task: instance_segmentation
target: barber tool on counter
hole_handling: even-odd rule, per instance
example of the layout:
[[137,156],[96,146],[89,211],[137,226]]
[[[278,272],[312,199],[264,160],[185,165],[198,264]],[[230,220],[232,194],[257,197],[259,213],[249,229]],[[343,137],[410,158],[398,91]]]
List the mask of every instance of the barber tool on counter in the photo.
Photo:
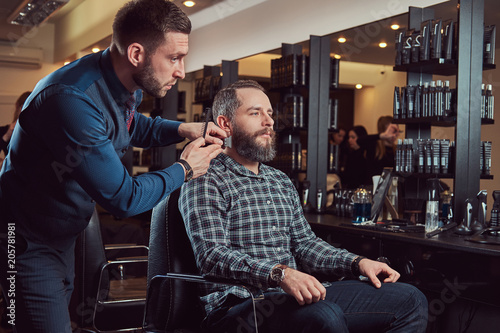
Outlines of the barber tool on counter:
[[426,204],[425,227],[425,232],[430,232],[436,230],[439,226],[439,198],[440,200],[439,191],[439,179],[437,178],[427,179],[428,191],[428,199]]
[[465,235],[469,235],[473,233],[473,232],[470,227],[471,227],[473,216],[472,218],[473,206],[473,201],[471,198],[467,198],[465,204],[466,202],[465,209],[465,217],[461,224],[459,225],[455,231],[456,234]]
[[471,229],[473,232],[477,232],[482,230],[486,228],[487,226],[486,218],[487,210],[487,194],[486,190],[482,190],[478,193],[477,197],[478,207],[478,217],[474,219],[472,226],[471,224]]
[[500,227],[500,191],[496,190],[492,192],[492,194],[494,201],[491,212],[490,225],[492,227]]
[[302,206],[304,212],[308,212],[311,211],[312,208],[310,203],[309,202],[310,180],[305,179],[304,180],[301,184],[302,184],[302,190],[301,194]]
[[316,213],[320,214],[323,213],[323,192],[321,188],[318,188],[316,194]]

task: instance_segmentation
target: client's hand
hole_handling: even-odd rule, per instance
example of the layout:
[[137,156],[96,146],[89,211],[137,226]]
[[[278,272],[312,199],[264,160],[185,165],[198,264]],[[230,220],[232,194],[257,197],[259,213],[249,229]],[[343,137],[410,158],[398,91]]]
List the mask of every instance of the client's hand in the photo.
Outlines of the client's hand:
[[369,279],[373,285],[377,288],[381,288],[381,282],[379,278],[383,278],[383,283],[391,283],[395,282],[400,278],[400,274],[385,263],[364,258],[359,263],[359,270],[361,274]]
[[287,293],[293,296],[297,301],[301,305],[314,303],[324,299],[326,295],[326,290],[322,284],[314,277],[310,275],[288,267],[285,270],[285,277],[279,286]]

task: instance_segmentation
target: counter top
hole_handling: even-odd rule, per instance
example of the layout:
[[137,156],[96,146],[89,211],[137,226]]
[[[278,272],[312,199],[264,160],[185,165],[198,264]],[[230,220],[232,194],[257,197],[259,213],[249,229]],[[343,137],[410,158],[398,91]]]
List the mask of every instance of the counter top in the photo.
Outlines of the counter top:
[[318,214],[306,213],[305,217],[313,228],[323,228],[344,233],[355,234],[365,237],[371,237],[375,239],[390,240],[446,249],[500,257],[500,244],[482,244],[465,240],[471,236],[458,235],[454,232],[455,228],[441,233],[429,238],[425,236],[425,233],[380,231],[361,228],[353,224],[348,226],[344,224],[352,224],[349,218],[335,216],[330,214]]

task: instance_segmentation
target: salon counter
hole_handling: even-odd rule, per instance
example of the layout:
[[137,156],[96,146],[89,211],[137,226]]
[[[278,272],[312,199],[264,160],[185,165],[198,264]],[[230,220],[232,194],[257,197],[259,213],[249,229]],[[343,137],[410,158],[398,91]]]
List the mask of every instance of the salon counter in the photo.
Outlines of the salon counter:
[[410,233],[369,230],[352,225],[350,219],[326,214],[306,214],[306,218],[317,235],[335,246],[374,259],[381,257],[387,258],[391,266],[401,274],[400,281],[415,285],[427,296],[429,307],[429,327],[427,332],[449,333],[454,332],[465,332],[465,328],[469,327],[468,332],[497,332],[500,325],[500,244],[481,244],[467,241],[465,236],[454,234],[454,228],[429,238],[423,233]]
[[[384,240],[389,240],[424,246],[435,247],[441,249],[455,250],[469,253],[500,257],[500,235],[498,244],[481,244],[465,240],[471,236],[458,235],[454,232],[455,228],[438,234],[429,238],[425,236],[425,233],[380,231],[365,229],[351,223],[349,218],[335,216],[330,214],[316,214],[306,213],[305,216],[313,229],[356,235],[360,237],[370,238]],[[350,227],[345,225],[350,223]]]

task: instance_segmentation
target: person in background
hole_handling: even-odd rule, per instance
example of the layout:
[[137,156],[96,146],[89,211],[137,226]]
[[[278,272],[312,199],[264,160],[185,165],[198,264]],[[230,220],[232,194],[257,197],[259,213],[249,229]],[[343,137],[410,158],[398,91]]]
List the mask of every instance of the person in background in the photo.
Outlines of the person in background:
[[361,148],[357,141],[368,134],[366,130],[363,126],[354,126],[348,133],[348,150],[343,159],[340,175],[342,188],[347,189],[355,189],[361,186],[370,185],[371,181],[368,176],[368,169],[365,149]]
[[357,140],[359,146],[366,151],[366,159],[368,163],[368,177],[370,178],[375,175],[381,175],[384,168],[386,167],[390,167],[394,168],[395,162],[396,141],[399,134],[400,133],[399,128],[396,124],[393,124],[393,117],[389,116],[381,116],[377,122],[377,127],[378,133],[373,135],[367,135],[360,138]]
[[[427,301],[424,295],[413,286],[396,282],[400,275],[385,263],[374,261],[332,246],[315,235],[304,216],[299,196],[289,177],[282,172],[264,164],[276,157],[273,112],[270,101],[263,88],[256,81],[244,80],[232,84],[217,93],[213,105],[213,115],[218,125],[232,137],[232,145],[212,161],[210,168],[205,175],[182,185],[179,206],[200,272],[204,276],[239,280],[250,286],[250,290],[258,299],[256,305],[258,330],[262,333],[285,332],[289,333],[300,332],[323,333],[330,332],[425,332],[427,321]],[[203,285],[202,301],[208,314],[203,324],[211,332],[254,332],[253,303],[248,291],[241,286]],[[312,274],[323,274],[331,281],[323,284]],[[368,281],[359,281],[359,275],[367,277]]]
[[28,97],[32,91],[26,91],[20,95],[16,101],[15,105],[15,109],[12,123],[11,124],[0,127],[0,150],[2,150],[6,157],[8,150],[8,145],[19,116],[25,101]]
[[[185,78],[184,59],[188,52],[188,39],[191,29],[191,21],[173,2],[162,0],[135,0],[126,3],[116,14],[113,24],[113,35],[110,47],[102,52],[91,54],[61,68],[41,80],[26,101],[11,139],[9,151],[0,173],[0,245],[2,256],[0,274],[3,290],[8,290],[10,278],[15,277],[15,296],[8,296],[7,304],[15,303],[16,316],[14,330],[23,333],[68,333],[72,331],[68,307],[74,283],[74,249],[76,237],[86,228],[97,203],[115,216],[128,217],[150,210],[169,194],[191,178],[197,178],[206,172],[212,159],[220,153],[225,132],[212,123],[208,125],[205,138],[201,137],[204,132],[203,123],[184,123],[158,118],[149,118],[135,111],[142,99],[142,90],[156,98],[163,98],[179,79]],[[185,139],[192,140],[182,153],[179,161],[167,168],[131,177],[120,160],[130,146],[146,148],[177,143]],[[7,253],[11,253],[11,244],[15,242],[15,263],[7,267]]]
[[340,127],[332,133],[330,143],[334,144],[335,145],[340,146],[344,141],[346,133],[346,130],[342,127]]

